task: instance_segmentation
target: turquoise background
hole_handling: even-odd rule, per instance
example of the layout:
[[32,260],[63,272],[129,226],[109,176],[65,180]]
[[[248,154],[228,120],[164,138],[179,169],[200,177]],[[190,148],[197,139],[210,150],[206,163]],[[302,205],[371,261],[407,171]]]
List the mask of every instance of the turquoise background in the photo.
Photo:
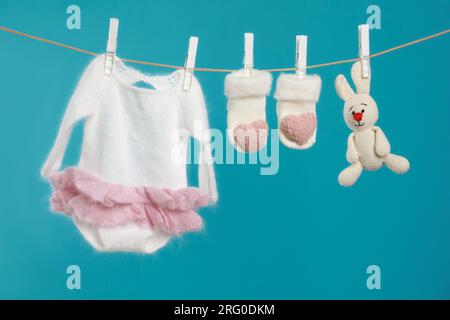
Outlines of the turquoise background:
[[[449,59],[450,39],[448,35],[371,60],[373,75],[372,92],[380,107],[380,125],[390,139],[394,152],[408,157],[413,167],[406,176],[397,176],[385,168],[375,173],[365,172],[355,187],[346,190],[337,184],[337,175],[345,166],[346,141],[349,131],[343,121],[341,111],[343,104],[335,94],[333,83],[339,72],[348,75],[350,64],[316,69],[323,79],[323,90],[318,107],[319,127],[317,144],[308,151],[296,151],[280,146],[280,170],[275,176],[260,176],[258,165],[216,165],[220,197],[219,205],[201,211],[207,225],[203,231],[173,240],[168,246],[152,255],[96,253],[83,239],[69,218],[49,212],[50,187],[38,174],[54,141],[63,112],[81,73],[91,58],[86,55],[0,32],[0,106],[1,110],[0,143],[0,298],[45,298],[228,299],[359,299],[450,298],[450,150]],[[289,67],[293,66],[295,34],[309,34],[309,63],[313,64],[355,57],[357,53],[357,25],[366,22],[368,5],[377,4],[382,9],[382,29],[371,31],[371,48],[375,52],[449,28],[450,1],[446,0],[386,1],[277,0],[273,2],[232,0],[224,1],[10,1],[0,0],[0,25],[98,52],[105,50],[109,17],[120,17],[118,56],[183,65],[189,35],[200,37],[197,65],[203,67],[240,68],[242,60],[243,32],[255,32],[255,63],[258,68]],[[226,100],[223,94],[223,74],[196,73],[205,91],[211,127],[226,129]],[[382,272],[382,289],[370,291],[366,286],[366,268],[372,264],[380,265]],[[82,290],[66,289],[66,267],[72,264],[80,265],[82,274]],[[66,29],[66,8],[70,3],[81,6],[82,30]],[[82,125],[76,128],[65,160],[66,164],[76,163],[82,138]],[[270,128],[276,128],[275,101],[271,95],[266,104]],[[146,72],[169,72],[158,68],[134,66]]]

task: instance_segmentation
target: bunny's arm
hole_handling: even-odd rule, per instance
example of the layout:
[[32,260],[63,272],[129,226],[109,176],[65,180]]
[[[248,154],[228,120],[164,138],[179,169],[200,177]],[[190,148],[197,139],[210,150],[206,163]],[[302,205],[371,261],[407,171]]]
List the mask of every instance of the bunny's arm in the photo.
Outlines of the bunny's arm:
[[353,164],[358,162],[359,160],[359,154],[357,150],[355,145],[354,138],[355,134],[353,133],[351,133],[348,138],[347,147],[346,158],[349,163]]
[[388,156],[390,152],[391,147],[389,142],[382,130],[378,127],[374,127],[375,135],[375,152],[379,157],[384,158]]

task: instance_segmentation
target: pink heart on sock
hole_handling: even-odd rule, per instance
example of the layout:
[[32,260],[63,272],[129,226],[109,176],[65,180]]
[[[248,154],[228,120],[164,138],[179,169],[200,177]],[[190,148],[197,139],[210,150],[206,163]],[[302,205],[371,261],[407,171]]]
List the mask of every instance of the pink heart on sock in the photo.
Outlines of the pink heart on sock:
[[315,113],[305,113],[301,115],[289,115],[282,119],[280,127],[282,131],[286,138],[296,143],[301,146],[305,144],[313,135],[316,129],[317,125],[317,119]]
[[262,120],[258,120],[251,123],[241,124],[234,129],[234,136],[235,142],[239,147],[247,152],[253,152],[257,151],[265,146],[267,142],[268,130],[268,126],[266,121]]

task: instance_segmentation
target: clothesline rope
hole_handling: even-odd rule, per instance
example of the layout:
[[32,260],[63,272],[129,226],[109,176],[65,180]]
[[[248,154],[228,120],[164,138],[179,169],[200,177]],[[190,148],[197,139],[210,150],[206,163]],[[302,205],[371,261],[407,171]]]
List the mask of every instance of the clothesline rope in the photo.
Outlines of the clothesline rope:
[[[66,44],[43,38],[29,34],[5,27],[0,26],[0,30],[12,34],[17,35],[35,40],[68,49],[92,56],[96,56],[100,54]],[[402,44],[370,55],[370,59],[376,57],[426,41],[442,36],[450,32],[450,29],[442,31],[404,44]],[[181,69],[184,67],[180,66],[130,59],[122,58],[122,61],[130,63],[173,69]],[[353,58],[351,59],[347,59],[307,66],[307,69],[312,69],[336,65],[350,63],[357,61],[360,58]],[[229,73],[237,70],[230,69],[206,68],[197,67],[193,71],[204,72]],[[276,72],[295,71],[294,67],[290,68],[261,69],[270,72]]]

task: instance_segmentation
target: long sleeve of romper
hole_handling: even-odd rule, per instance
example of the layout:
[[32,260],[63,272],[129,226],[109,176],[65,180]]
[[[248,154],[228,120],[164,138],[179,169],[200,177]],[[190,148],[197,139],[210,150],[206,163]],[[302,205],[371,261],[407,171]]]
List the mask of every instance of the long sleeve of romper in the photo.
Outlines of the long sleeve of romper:
[[[183,112],[184,126],[195,139],[199,141],[200,145],[199,164],[198,168],[199,182],[199,187],[201,191],[208,195],[211,203],[215,203],[218,199],[218,195],[217,190],[215,174],[213,163],[211,145],[210,141],[211,139],[205,101],[202,89],[197,79],[193,77],[191,87],[189,91],[182,91],[182,88],[179,94]],[[179,82],[183,82],[184,73],[180,72]]]
[[74,126],[76,122],[91,115],[101,102],[103,97],[110,85],[110,77],[106,77],[103,72],[104,62],[104,55],[101,55],[90,62],[82,76],[68,105],[59,129],[55,143],[41,171],[41,175],[48,179],[54,173],[60,170],[67,145],[71,135]]

